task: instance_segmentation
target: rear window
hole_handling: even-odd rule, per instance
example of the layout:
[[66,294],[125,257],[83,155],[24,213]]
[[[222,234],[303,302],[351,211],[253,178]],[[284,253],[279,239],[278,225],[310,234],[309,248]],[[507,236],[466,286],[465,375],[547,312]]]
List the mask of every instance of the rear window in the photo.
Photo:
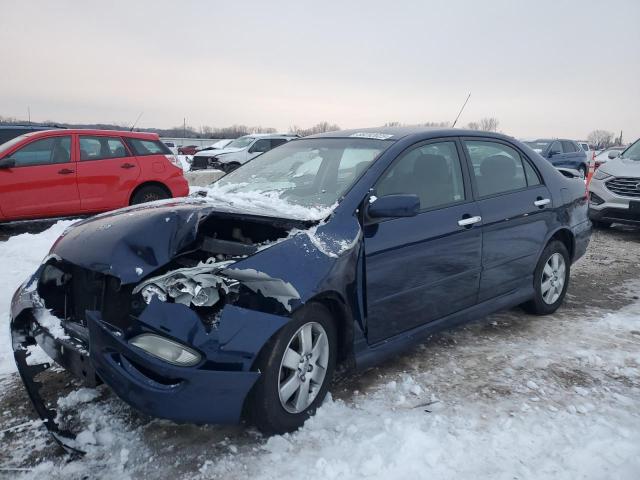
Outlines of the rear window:
[[126,138],[126,142],[132,149],[136,156],[140,156],[162,154],[170,154],[172,153],[165,144],[159,141],[153,140],[145,140],[133,138]]

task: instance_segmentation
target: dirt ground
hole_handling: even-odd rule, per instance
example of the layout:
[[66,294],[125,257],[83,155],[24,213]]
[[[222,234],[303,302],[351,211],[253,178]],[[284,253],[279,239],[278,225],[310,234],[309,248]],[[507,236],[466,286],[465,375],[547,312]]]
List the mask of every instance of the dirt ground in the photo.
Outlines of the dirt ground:
[[[582,331],[581,321],[595,314],[618,311],[638,299],[640,282],[640,229],[615,225],[612,229],[594,231],[587,254],[572,267],[569,291],[564,305],[556,314],[545,317],[533,317],[518,309],[502,312],[461,328],[440,334],[392,361],[363,373],[344,375],[335,382],[331,390],[333,399],[350,404],[367,395],[373,395],[386,383],[408,374],[420,379],[441,404],[457,406],[466,398],[478,398],[490,413],[493,399],[526,395],[513,386],[538,375],[537,383],[548,385],[550,392],[598,385],[610,390],[637,393],[640,386],[636,377],[612,376],[609,372],[569,359],[562,361],[562,345],[590,343],[589,336]],[[107,427],[128,432],[117,448],[128,451],[121,468],[135,478],[154,474],[175,478],[189,478],[202,473],[207,461],[216,455],[227,456],[239,449],[246,459],[265,446],[265,439],[253,429],[241,426],[229,427],[184,425],[148,418],[135,412],[117,398],[106,387],[100,387],[98,399],[64,414],[71,425],[99,432]],[[76,467],[59,467],[68,460],[39,424],[17,374],[0,378],[0,478],[50,463],[75,478],[92,478],[91,469],[101,467],[112,469],[114,463],[102,454],[96,454],[89,463],[75,462]],[[508,359],[511,365],[518,359],[517,350],[540,344],[551,345],[544,369],[523,364],[522,371],[504,367]],[[42,378],[53,398],[76,390],[78,386],[64,371],[49,371]],[[630,331],[628,337],[609,339],[603,348],[640,348],[640,331]],[[212,467],[219,475],[232,478],[239,473],[220,464]],[[420,406],[428,412],[432,402],[427,399]],[[447,376],[450,371],[463,372],[453,380]],[[504,370],[517,379],[502,377]]]

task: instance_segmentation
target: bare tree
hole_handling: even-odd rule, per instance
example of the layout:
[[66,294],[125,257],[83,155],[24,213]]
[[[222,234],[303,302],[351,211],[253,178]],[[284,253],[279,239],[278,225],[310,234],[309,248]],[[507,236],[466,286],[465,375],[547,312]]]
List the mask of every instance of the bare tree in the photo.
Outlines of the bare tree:
[[614,141],[614,134],[611,132],[603,130],[593,130],[587,137],[587,141],[598,149],[606,148],[612,145]]
[[340,130],[339,126],[335,124],[331,124],[325,121],[323,121],[309,128],[302,128],[296,125],[290,126],[289,130],[291,134],[296,134],[301,136],[305,136],[332,131]]
[[479,122],[479,128],[477,129],[484,131],[494,131],[494,132],[498,130],[499,122],[495,117],[484,117],[486,118],[482,118]]
[[472,122],[474,121],[467,123],[467,129],[474,130],[480,130],[480,124],[477,122]]

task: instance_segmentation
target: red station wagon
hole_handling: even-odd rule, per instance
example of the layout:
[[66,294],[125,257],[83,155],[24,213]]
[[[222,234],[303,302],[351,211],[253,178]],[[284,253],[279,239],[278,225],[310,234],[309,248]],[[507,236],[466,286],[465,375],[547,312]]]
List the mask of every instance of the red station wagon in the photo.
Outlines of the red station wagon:
[[51,217],[88,214],[106,211],[134,204],[174,197],[187,196],[188,185],[179,162],[159,139],[157,134],[99,130],[66,129],[40,131],[22,135],[0,145],[0,222]]

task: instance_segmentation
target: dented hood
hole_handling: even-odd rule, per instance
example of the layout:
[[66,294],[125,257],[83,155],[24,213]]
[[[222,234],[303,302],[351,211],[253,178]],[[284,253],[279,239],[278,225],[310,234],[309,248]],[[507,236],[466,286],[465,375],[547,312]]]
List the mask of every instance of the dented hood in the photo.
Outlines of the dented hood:
[[69,262],[90,270],[115,276],[124,284],[135,283],[171,261],[178,253],[183,251],[196,241],[201,222],[212,215],[221,215],[235,217],[241,222],[243,217],[281,225],[288,223],[294,228],[302,223],[297,221],[249,214],[241,208],[226,204],[216,204],[206,199],[186,198],[187,199],[162,201],[124,209],[96,216],[72,225],[56,242],[49,253],[56,255]]

